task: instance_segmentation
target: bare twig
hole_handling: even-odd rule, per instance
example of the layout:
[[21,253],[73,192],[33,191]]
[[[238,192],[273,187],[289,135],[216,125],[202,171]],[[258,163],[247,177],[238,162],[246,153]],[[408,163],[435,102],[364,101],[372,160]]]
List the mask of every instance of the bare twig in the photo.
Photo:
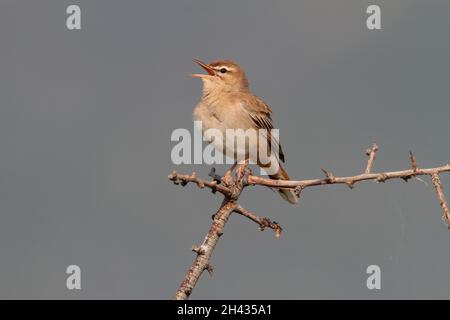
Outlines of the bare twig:
[[410,156],[411,166],[414,172],[416,172],[418,168],[417,165],[417,161],[415,156],[412,152],[411,150],[410,152]]
[[362,174],[344,177],[338,177],[334,176],[332,180],[328,177],[322,179],[300,180],[299,181],[289,180],[273,180],[256,176],[248,176],[248,183],[252,185],[261,185],[273,188],[293,188],[300,187],[303,189],[310,187],[331,184],[340,184],[353,185],[358,182],[369,180],[374,180],[377,182],[384,182],[391,179],[408,179],[415,176],[426,175],[431,175],[434,173],[438,174],[446,172],[450,172],[450,164],[439,167],[424,169],[417,169],[414,171],[413,169],[398,171]]
[[173,299],[187,299],[191,293],[202,273],[206,270],[212,275],[213,269],[210,260],[212,253],[215,248],[227,222],[232,213],[235,212],[257,223],[261,230],[272,228],[278,238],[283,230],[278,223],[267,218],[262,218],[239,205],[237,201],[244,188],[250,185],[260,185],[272,188],[292,188],[299,196],[304,189],[309,187],[333,184],[344,184],[351,188],[358,182],[371,180],[377,182],[382,182],[393,179],[402,179],[406,181],[414,177],[426,175],[430,176],[437,193],[443,212],[443,217],[447,222],[450,229],[450,211],[443,190],[439,175],[450,171],[450,163],[439,167],[429,168],[418,168],[416,157],[410,152],[411,169],[398,171],[371,173],[372,167],[379,147],[374,143],[371,148],[367,150],[368,162],[364,173],[352,176],[340,177],[335,176],[329,171],[323,170],[326,178],[294,181],[290,180],[274,180],[252,175],[247,164],[240,165],[236,172],[235,177],[221,183],[220,176],[216,175],[213,169],[210,174],[214,180],[210,181],[199,179],[195,173],[188,175],[180,174],[174,171],[168,178],[175,183],[184,186],[189,183],[194,183],[200,188],[210,188],[213,193],[220,192],[225,198],[217,213],[213,217],[213,222],[201,246],[193,246],[192,250],[196,253],[196,258],[186,274]]
[[366,174],[370,173],[373,165],[373,163],[376,157],[376,153],[378,150],[378,146],[374,143],[371,148],[366,150],[366,155],[369,157],[365,172]]
[[449,230],[450,228],[450,213],[449,209],[443,190],[442,184],[439,176],[437,173],[433,173],[432,176],[432,182],[435,188],[439,198],[440,204],[443,210],[443,213],[442,218],[447,222]]
[[197,255],[193,263],[187,272],[178,290],[174,296],[174,299],[179,300],[184,300],[188,298],[196,284],[202,273],[206,270],[211,274],[213,269],[210,263],[210,258],[220,237],[223,233],[223,230],[230,216],[236,207],[236,203],[232,201],[224,201],[215,216],[215,218],[201,246],[199,247],[194,246],[193,250]]
[[277,238],[281,236],[282,229],[280,225],[276,222],[272,221],[268,218],[262,218],[260,217],[248,210],[239,205],[235,208],[235,212],[236,212],[258,224],[261,231],[263,231],[267,228],[273,229]]
[[201,246],[193,246],[192,249],[197,255],[193,263],[187,272],[178,290],[174,296],[175,300],[184,300],[188,298],[201,275],[206,270],[211,276],[213,273],[213,268],[210,262],[211,255],[217,244],[220,237],[223,233],[224,227],[232,213],[238,209],[238,205],[236,201],[243,189],[247,184],[247,177],[251,172],[247,165],[243,165],[237,170],[235,178],[230,181],[230,185],[218,185],[216,181],[207,181],[198,179],[194,173],[190,175],[181,175],[175,172],[169,175],[169,179],[175,183],[185,185],[190,182],[196,183],[201,189],[205,186],[211,188],[213,192],[217,190],[222,193],[225,197],[223,202],[217,213],[213,217],[213,222]]
[[205,186],[211,189],[213,193],[219,192],[226,196],[231,196],[231,191],[228,187],[218,184],[216,180],[210,181],[204,180],[197,178],[195,172],[190,175],[180,174],[175,171],[168,175],[168,179],[174,182],[174,184],[179,184],[183,186],[187,185],[189,183],[195,183],[200,188],[204,188]]

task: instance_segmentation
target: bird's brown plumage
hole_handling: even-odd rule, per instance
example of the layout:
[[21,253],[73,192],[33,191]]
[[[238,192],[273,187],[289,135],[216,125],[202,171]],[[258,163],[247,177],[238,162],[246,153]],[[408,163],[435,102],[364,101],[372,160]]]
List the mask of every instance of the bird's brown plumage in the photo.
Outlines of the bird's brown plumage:
[[[219,129],[225,138],[225,129],[265,129],[267,133],[265,137],[270,152],[275,156],[278,163],[278,169],[276,173],[268,175],[271,179],[289,180],[289,176],[281,164],[285,161],[285,157],[280,145],[278,139],[271,134],[271,130],[274,129],[273,122],[271,115],[272,111],[268,105],[260,98],[249,91],[247,78],[242,68],[231,60],[217,60],[206,65],[200,61],[196,60],[204,69],[208,71],[208,74],[198,74],[192,75],[203,79],[203,95],[201,100],[196,107],[193,114],[194,120],[202,121],[202,126],[204,134],[208,129]],[[280,195],[286,200],[291,203],[298,203],[298,198],[292,189],[279,189]],[[224,140],[221,144],[216,141],[211,141],[223,154],[227,154]],[[257,159],[252,159],[261,167],[266,167]],[[245,150],[247,158],[249,150]],[[259,148],[259,138],[256,147]]]

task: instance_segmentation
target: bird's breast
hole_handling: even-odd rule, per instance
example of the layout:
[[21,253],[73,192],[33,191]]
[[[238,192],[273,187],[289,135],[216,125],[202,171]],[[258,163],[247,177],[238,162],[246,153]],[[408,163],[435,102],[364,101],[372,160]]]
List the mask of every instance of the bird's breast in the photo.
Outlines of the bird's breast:
[[[193,117],[194,121],[201,121],[201,127],[205,140],[206,140],[214,145],[216,149],[223,153],[232,154],[240,153],[244,154],[248,151],[239,149],[235,150],[226,150],[227,146],[226,140],[226,129],[241,129],[245,130],[252,128],[251,124],[248,120],[248,117],[239,104],[233,103],[234,104],[206,103],[202,100],[194,110]],[[221,132],[222,139],[218,139],[217,131]]]
[[200,102],[194,110],[193,117],[195,121],[201,121],[202,128],[203,132],[209,129],[217,129],[221,131],[221,132],[225,132],[226,126],[224,123],[224,118],[222,114],[218,112],[219,110],[213,106],[208,105],[204,103]]
[[237,100],[225,99],[216,99],[212,101],[201,101],[194,110],[194,120],[198,121],[202,121],[204,131],[205,130],[213,128],[225,132],[226,129],[242,129],[246,130],[253,127],[248,116]]

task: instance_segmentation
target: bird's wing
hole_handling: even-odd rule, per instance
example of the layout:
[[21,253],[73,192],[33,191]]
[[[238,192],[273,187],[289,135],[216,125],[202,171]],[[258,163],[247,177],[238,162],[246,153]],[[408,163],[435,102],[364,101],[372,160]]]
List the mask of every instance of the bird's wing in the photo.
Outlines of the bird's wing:
[[274,151],[277,150],[279,151],[274,153],[280,161],[285,162],[285,157],[280,144],[277,138],[271,134],[271,130],[274,129],[273,122],[271,115],[272,110],[270,108],[262,99],[256,96],[251,96],[246,99],[241,99],[242,102],[242,106],[248,115],[250,119],[255,125],[257,129],[265,129],[267,132],[266,139],[267,137],[267,143],[270,149]]

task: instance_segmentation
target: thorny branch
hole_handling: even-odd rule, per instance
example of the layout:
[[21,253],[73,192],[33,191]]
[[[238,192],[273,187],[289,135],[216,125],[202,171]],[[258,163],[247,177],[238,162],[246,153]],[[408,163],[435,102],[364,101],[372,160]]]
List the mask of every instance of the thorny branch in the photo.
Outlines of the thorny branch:
[[378,146],[374,143],[371,148],[372,149],[367,149],[366,154],[369,157],[367,165],[365,172],[366,174],[370,173],[376,156],[376,152],[378,151]]
[[236,171],[236,175],[228,182],[223,182],[213,169],[210,174],[214,179],[211,181],[200,179],[196,176],[195,172],[190,175],[180,174],[174,171],[167,177],[176,184],[184,186],[192,182],[202,189],[206,187],[214,193],[218,192],[223,195],[224,199],[217,213],[213,215],[213,222],[201,245],[191,247],[196,254],[196,258],[186,274],[173,299],[182,300],[188,299],[199,278],[205,269],[212,276],[213,270],[210,260],[212,253],[215,248],[227,222],[233,212],[237,213],[258,224],[260,230],[273,229],[277,238],[281,235],[282,228],[278,223],[267,218],[261,218],[254,213],[242,207],[237,201],[244,188],[253,185],[259,185],[274,188],[292,188],[299,196],[304,189],[315,186],[334,184],[344,184],[353,190],[355,183],[372,180],[378,183],[394,179],[402,179],[406,182],[413,177],[428,175],[431,179],[443,211],[442,217],[450,228],[450,210],[444,194],[439,174],[450,172],[450,163],[439,167],[423,169],[418,167],[416,157],[410,152],[411,169],[387,172],[372,173],[372,169],[378,148],[374,143],[371,148],[366,151],[368,158],[366,169],[363,173],[354,176],[340,177],[334,176],[332,172],[322,169],[325,177],[321,179],[315,179],[294,181],[274,180],[252,175],[247,163],[240,165]]
[[[430,176],[432,176],[432,182],[435,188],[439,198],[441,207],[442,207],[443,211],[442,219],[449,223],[450,219],[450,213],[447,202],[445,198],[440,178],[438,174],[439,173],[434,173]],[[449,227],[450,229],[450,224]]]
[[280,225],[275,221],[272,221],[268,218],[262,218],[260,217],[248,210],[239,205],[235,208],[234,212],[238,213],[243,216],[246,217],[251,220],[258,224],[261,231],[263,231],[267,228],[269,228],[273,229],[277,238],[281,236],[282,229]]

